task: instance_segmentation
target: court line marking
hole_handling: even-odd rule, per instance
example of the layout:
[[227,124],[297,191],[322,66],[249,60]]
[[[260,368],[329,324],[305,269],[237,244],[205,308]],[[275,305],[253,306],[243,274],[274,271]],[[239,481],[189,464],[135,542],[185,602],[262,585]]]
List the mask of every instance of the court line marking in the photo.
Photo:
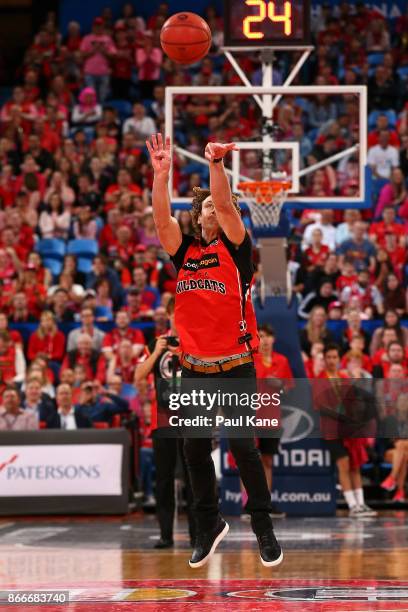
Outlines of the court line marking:
[[0,529],[4,529],[15,525],[17,523],[11,522],[8,523],[0,524]]

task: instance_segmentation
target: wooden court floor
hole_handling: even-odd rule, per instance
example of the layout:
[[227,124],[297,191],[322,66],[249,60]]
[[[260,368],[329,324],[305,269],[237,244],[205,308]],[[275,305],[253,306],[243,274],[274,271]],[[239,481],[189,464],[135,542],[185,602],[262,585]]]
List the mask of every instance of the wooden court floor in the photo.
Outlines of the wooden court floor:
[[205,569],[193,570],[187,565],[190,552],[185,521],[181,520],[177,524],[175,549],[158,552],[152,548],[158,536],[154,516],[135,513],[122,518],[98,517],[49,517],[16,519],[12,517],[0,519],[0,610],[10,592],[60,589],[69,592],[70,604],[41,606],[37,605],[14,606],[9,609],[58,611],[69,610],[98,610],[183,611],[236,610],[271,610],[279,612],[367,612],[408,612],[408,537],[407,512],[384,512],[379,518],[352,520],[347,517],[275,520],[275,530],[284,550],[284,562],[277,568],[268,569],[261,566],[255,539],[247,522],[235,518],[230,521],[231,531]]

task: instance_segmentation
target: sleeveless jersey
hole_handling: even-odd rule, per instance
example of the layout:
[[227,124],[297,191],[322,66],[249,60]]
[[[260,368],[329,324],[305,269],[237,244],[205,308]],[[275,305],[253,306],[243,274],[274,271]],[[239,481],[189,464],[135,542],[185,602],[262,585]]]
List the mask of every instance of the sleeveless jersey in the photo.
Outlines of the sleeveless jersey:
[[172,259],[178,271],[175,304],[175,325],[179,335],[182,352],[197,356],[205,356],[232,355],[256,349],[258,345],[258,338],[255,314],[251,300],[250,290],[253,276],[251,258],[252,246],[247,233],[241,247],[235,247],[222,232],[217,238],[207,245],[192,237],[184,236],[181,247]]

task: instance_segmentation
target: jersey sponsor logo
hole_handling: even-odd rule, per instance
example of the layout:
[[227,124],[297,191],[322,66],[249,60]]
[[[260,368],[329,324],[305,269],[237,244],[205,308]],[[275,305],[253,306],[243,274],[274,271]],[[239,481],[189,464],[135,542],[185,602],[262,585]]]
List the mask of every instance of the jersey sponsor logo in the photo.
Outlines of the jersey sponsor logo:
[[182,269],[189,271],[195,271],[203,269],[207,269],[220,266],[219,258],[217,253],[213,253],[211,254],[205,254],[201,259],[197,259],[189,258],[187,260],[184,264]]
[[188,280],[181,280],[177,282],[176,293],[178,294],[190,291],[207,290],[219,293],[225,296],[226,292],[226,288],[225,284],[219,281],[212,279],[201,279],[195,280],[192,279]]

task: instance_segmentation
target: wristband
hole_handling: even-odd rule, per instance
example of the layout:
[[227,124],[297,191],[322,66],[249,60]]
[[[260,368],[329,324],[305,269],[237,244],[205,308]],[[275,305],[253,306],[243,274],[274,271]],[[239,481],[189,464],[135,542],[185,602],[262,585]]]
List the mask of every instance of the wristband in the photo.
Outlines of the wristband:
[[222,158],[215,158],[217,159],[213,159],[212,162],[213,163],[219,163],[224,159]]

